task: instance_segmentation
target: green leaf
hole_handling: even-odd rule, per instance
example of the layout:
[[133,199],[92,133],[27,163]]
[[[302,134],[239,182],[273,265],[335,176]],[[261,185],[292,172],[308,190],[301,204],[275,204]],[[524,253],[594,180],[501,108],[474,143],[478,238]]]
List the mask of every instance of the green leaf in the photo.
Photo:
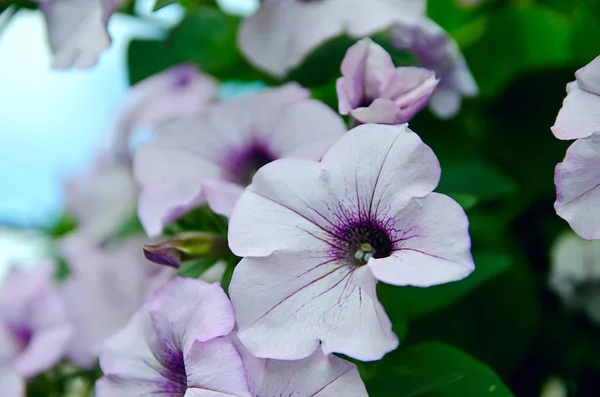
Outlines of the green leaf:
[[288,80],[294,80],[307,87],[321,86],[341,76],[340,66],[348,48],[357,41],[346,36],[341,36],[328,41],[316,49],[304,60],[302,64],[288,74]]
[[215,264],[218,259],[214,258],[202,258],[196,260],[184,263],[178,271],[178,275],[182,277],[194,278],[198,278],[207,270]]
[[172,4],[177,3],[177,0],[156,0],[155,5],[154,3],[153,11],[156,11],[165,7]]
[[237,71],[247,68],[237,49],[236,37],[239,18],[226,14],[216,7],[201,6],[190,11],[179,25],[175,27],[167,41],[181,57],[195,63],[208,73],[222,79],[227,78],[242,78]]
[[375,377],[366,382],[370,397],[413,397],[426,395],[430,397],[509,397],[513,395],[497,374],[487,366],[457,348],[438,342],[426,342],[400,349],[395,356],[395,365],[382,374]]
[[[490,164],[481,159],[475,158],[459,162],[444,164],[441,179],[437,189],[438,192],[456,196],[459,193],[472,204],[473,198],[477,201],[483,201],[500,198],[513,194],[517,191],[517,185],[512,179]],[[471,196],[471,199],[466,198],[465,196]]]
[[480,97],[494,97],[503,91],[513,79],[526,72],[533,71],[537,73],[541,70],[567,66],[574,61],[571,45],[571,23],[565,15],[552,9],[540,7],[534,8],[526,8],[508,7],[492,15],[486,32],[479,41],[465,50],[465,56],[472,72],[480,88]]
[[183,62],[185,59],[170,46],[159,40],[141,40],[135,39],[130,42],[127,55],[128,63],[129,81],[130,85],[134,85],[142,80],[162,71]]
[[474,289],[509,268],[512,262],[509,255],[501,253],[482,251],[473,253],[476,268],[474,272],[464,279],[456,282],[426,288],[408,287],[398,287],[380,283],[378,287],[378,295],[388,314],[394,323],[398,322],[404,319],[419,317],[447,306],[457,301]]
[[600,54],[600,43],[597,39],[600,35],[600,1],[596,0],[581,0],[577,5],[574,13],[573,24],[573,29],[572,46],[579,63],[578,68],[588,63]]
[[471,194],[467,193],[447,193],[448,197],[449,196],[459,203],[464,210],[467,211],[475,206],[479,200],[477,197]]

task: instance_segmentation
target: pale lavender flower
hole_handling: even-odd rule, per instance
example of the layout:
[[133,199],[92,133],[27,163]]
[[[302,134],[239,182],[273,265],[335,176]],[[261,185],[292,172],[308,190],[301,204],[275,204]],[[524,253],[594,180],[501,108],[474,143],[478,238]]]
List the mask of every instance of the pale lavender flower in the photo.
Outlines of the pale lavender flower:
[[379,45],[375,43],[368,37],[349,48],[341,66],[343,77],[339,78],[336,83],[339,105],[339,112],[344,115],[350,114],[354,119],[362,123],[399,124],[407,122],[419,111],[425,106],[434,92],[438,82],[433,71],[427,69],[415,67],[395,67],[390,55]]
[[199,280],[178,278],[171,281],[158,291],[152,300],[138,311],[132,320],[123,330],[108,341],[101,356],[101,366],[105,375],[96,384],[96,397],[114,397],[138,395],[167,395],[171,397],[233,396],[240,397],[269,397],[278,396],[317,397],[368,397],[355,365],[334,356],[326,356],[318,350],[311,357],[298,361],[282,361],[258,359],[250,354],[231,332],[234,326],[233,310],[223,290],[216,284],[211,285]]
[[584,138],[596,133],[600,132],[600,57],[598,57],[590,63],[576,72],[576,80],[567,85],[567,95],[552,130],[554,134],[557,138],[567,140],[571,139]]
[[[27,378],[32,377],[51,368],[64,357],[72,336],[72,330],[67,318],[61,297],[53,283],[53,267],[49,263],[30,269],[13,269],[0,287],[0,365],[11,364],[21,377]],[[12,376],[8,373],[1,376]]]
[[136,84],[128,93],[122,106],[115,124],[115,149],[118,159],[128,159],[129,142],[131,133],[137,128],[145,127],[154,128],[169,120],[200,112],[215,96],[219,85],[216,80],[200,71],[192,64],[185,63],[171,68],[150,77]]
[[557,197],[554,207],[558,215],[567,221],[577,234],[586,239],[600,239],[600,188],[600,140],[600,134],[596,133],[586,138],[578,139],[570,146],[562,163],[558,164],[555,171],[555,181]]
[[2,392],[2,397],[25,397],[25,382],[23,378],[16,370],[12,365],[8,365],[0,363],[0,384]]
[[52,67],[59,69],[64,69],[72,67],[83,68],[88,68],[95,65],[100,54],[110,46],[111,39],[107,31],[108,20],[119,5],[123,3],[123,0],[38,0],[40,8],[45,18],[47,27],[49,43],[54,57]]
[[142,254],[142,247],[146,240],[139,238],[133,238],[123,241],[119,246],[110,248],[101,248],[86,239],[82,235],[75,233],[61,241],[61,248],[71,271],[70,276],[61,287],[68,315],[74,328],[74,337],[68,348],[68,357],[75,363],[83,367],[90,367],[96,365],[100,346],[111,336],[124,326],[147,298],[161,285],[173,276],[173,270],[147,261]]
[[156,140],[139,148],[134,154],[134,172],[141,189],[138,207],[139,217],[148,235],[152,237],[160,234],[164,226],[186,212],[207,201],[215,212],[228,216],[244,187],[251,182],[253,174],[262,166],[280,157],[302,157],[317,159],[342,135],[346,128],[340,116],[322,103],[308,98],[308,91],[295,84],[289,84],[279,88],[269,89],[256,94],[214,104],[200,115],[179,119],[164,126]]
[[393,29],[393,45],[398,49],[410,51],[416,56],[419,66],[435,71],[436,77],[440,80],[435,93],[429,103],[431,110],[438,116],[444,118],[452,117],[459,111],[462,97],[469,97],[477,95],[478,88],[472,76],[456,42],[450,37],[446,31],[429,18],[423,18],[415,23],[402,23]]
[[461,207],[449,197],[431,192],[439,182],[440,166],[433,152],[406,125],[392,126],[365,124],[346,133],[324,156],[321,162],[301,159],[282,159],[263,167],[240,198],[231,217],[229,229],[230,248],[236,255],[245,257],[236,267],[229,291],[236,313],[240,339],[255,356],[279,359],[298,359],[310,356],[320,345],[326,354],[336,352],[361,360],[377,360],[397,346],[398,341],[391,329],[391,323],[377,297],[375,288],[378,281],[400,286],[410,285],[424,287],[462,279],[473,271],[467,218]]
[[391,27],[396,24],[417,20],[425,14],[425,0],[265,0],[257,12],[243,22],[238,32],[238,42],[243,53],[253,64],[277,77],[283,77],[289,71],[300,64],[309,53],[320,45],[331,39],[344,34],[354,38],[362,38]]
[[173,397],[198,397],[208,395],[250,397],[248,391],[242,362],[236,349],[228,339],[222,338],[232,331],[234,324],[234,314],[229,300],[218,284],[208,284],[200,280],[176,278],[159,289],[151,300],[138,311],[124,328],[107,342],[100,356],[100,364],[105,376],[96,383],[96,397],[114,397],[138,395],[163,395]]

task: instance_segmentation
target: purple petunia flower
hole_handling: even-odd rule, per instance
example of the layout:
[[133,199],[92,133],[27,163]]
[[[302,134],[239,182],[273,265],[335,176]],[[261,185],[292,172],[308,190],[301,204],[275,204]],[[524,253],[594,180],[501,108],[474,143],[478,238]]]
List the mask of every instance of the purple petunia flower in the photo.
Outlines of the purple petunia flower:
[[115,10],[122,4],[125,0],[38,0],[40,9],[46,20],[49,42],[54,58],[52,66],[58,69],[64,69],[72,67],[83,68],[88,68],[95,65],[101,52],[108,48],[111,42],[107,29],[108,21]]
[[309,53],[320,45],[331,39],[344,34],[354,38],[362,38],[389,28],[398,23],[407,23],[420,19],[425,13],[425,0],[265,0],[257,13],[243,21],[238,33],[238,42],[243,53],[253,64],[277,77],[283,77],[289,71],[300,64]]
[[575,74],[576,80],[567,85],[567,95],[552,130],[554,134],[557,138],[567,140],[571,139],[584,138],[596,133],[600,132],[600,55],[586,66],[578,70]]
[[350,114],[354,119],[362,123],[399,124],[407,122],[426,105],[429,99],[433,94],[438,83],[434,72],[427,69],[415,67],[395,67],[390,55],[380,46],[367,37],[349,48],[341,66],[343,76],[336,81],[339,104],[339,112],[344,115]]
[[294,395],[300,397],[334,397],[342,395],[348,397],[367,397],[366,391],[355,366],[339,358],[317,352],[311,357],[301,361],[285,362],[258,359],[250,355],[231,332],[234,326],[234,315],[232,307],[225,294],[218,284],[211,285],[199,280],[176,278],[158,290],[153,299],[140,309],[124,329],[108,341],[101,355],[101,366],[105,376],[96,383],[96,397],[108,397],[158,395],[173,397],[233,396],[240,397],[266,397]]
[[456,42],[450,37],[446,31],[429,18],[425,17],[415,23],[402,23],[393,29],[393,45],[398,49],[410,51],[416,56],[419,66],[433,70],[440,81],[434,94],[429,103],[431,110],[439,117],[445,118],[452,117],[459,111],[462,97],[469,97],[477,95],[478,88],[473,78]]
[[236,311],[240,339],[256,356],[280,359],[298,359],[310,356],[320,345],[325,353],[338,352],[360,360],[376,360],[397,346],[398,341],[391,329],[391,323],[377,298],[375,288],[377,281],[401,286],[410,285],[424,287],[462,279],[473,271],[467,218],[461,207],[449,197],[431,192],[439,182],[440,166],[433,152],[406,125],[392,126],[366,124],[349,131],[325,154],[321,162],[299,159],[278,160],[262,168],[241,197],[232,214],[229,230],[229,246],[236,255],[245,257],[236,267],[229,291]]
[[[64,356],[72,336],[72,329],[68,321],[61,297],[52,282],[53,267],[49,264],[26,270],[13,269],[0,288],[0,366],[11,364],[21,377],[29,378],[47,370],[59,362]],[[8,370],[2,376],[14,378]]]
[[228,216],[244,187],[251,182],[253,174],[262,166],[280,157],[303,157],[317,159],[342,135],[346,128],[341,117],[322,103],[308,98],[309,92],[295,84],[288,84],[279,88],[269,89],[253,95],[214,104],[201,115],[179,119],[165,126],[155,141],[139,148],[134,155],[134,172],[141,189],[138,208],[139,217],[148,235],[153,236],[159,235],[164,226],[186,212],[206,202],[218,213]]

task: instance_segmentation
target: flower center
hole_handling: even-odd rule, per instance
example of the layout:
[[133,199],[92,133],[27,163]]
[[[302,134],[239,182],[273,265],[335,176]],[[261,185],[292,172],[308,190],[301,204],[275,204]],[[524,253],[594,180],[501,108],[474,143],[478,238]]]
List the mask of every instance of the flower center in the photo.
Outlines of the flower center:
[[232,182],[245,186],[250,184],[255,173],[263,166],[273,161],[278,158],[266,145],[260,142],[255,142],[242,149],[235,150],[229,153],[228,160],[228,166],[225,171],[225,177]]
[[390,256],[394,249],[392,240],[385,226],[376,221],[367,220],[351,222],[336,233],[338,238],[338,245],[342,252],[337,253],[342,257],[345,258],[351,262],[354,266],[363,266],[372,258],[384,258]]
[[161,366],[158,370],[163,379],[157,383],[158,392],[174,397],[182,397],[186,394],[187,388],[187,376],[183,353],[180,348],[174,343],[170,343],[162,341],[162,347],[155,356],[159,362]]
[[22,325],[14,326],[10,328],[12,334],[14,338],[18,344],[20,351],[24,351],[29,344],[33,335],[31,330],[28,326]]

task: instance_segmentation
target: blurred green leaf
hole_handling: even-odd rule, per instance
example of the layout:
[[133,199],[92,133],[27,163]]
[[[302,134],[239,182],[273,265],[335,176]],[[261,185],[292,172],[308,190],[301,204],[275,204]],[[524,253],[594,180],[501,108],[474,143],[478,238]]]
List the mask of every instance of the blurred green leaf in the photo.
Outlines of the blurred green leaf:
[[572,46],[576,56],[577,56],[578,68],[588,63],[596,57],[600,55],[600,41],[596,39],[600,36],[600,1],[596,0],[580,0],[577,4],[574,14],[573,22],[574,30],[573,28]]
[[507,87],[511,80],[523,73],[535,70],[563,67],[573,62],[573,52],[571,46],[571,24],[566,15],[552,9],[540,7],[534,8],[524,8],[508,7],[494,13],[489,22],[489,26],[482,38],[473,45],[465,49],[465,55],[471,70],[480,88],[480,97],[492,97],[498,94]]
[[378,284],[378,295],[388,314],[394,323],[403,319],[419,317],[440,309],[456,302],[469,292],[510,267],[511,259],[508,254],[482,251],[473,253],[476,269],[471,275],[460,281],[426,288],[392,286],[382,283]]
[[288,80],[292,80],[297,81],[304,86],[308,87],[321,86],[341,76],[340,66],[348,48],[357,41],[347,36],[340,36],[326,42],[315,50],[304,60],[302,64],[288,74]]
[[130,85],[134,85],[142,80],[166,69],[176,65],[184,61],[183,57],[173,50],[173,48],[162,41],[158,40],[147,40],[135,39],[130,42],[127,53],[129,81]]
[[228,222],[226,218],[214,213],[206,204],[193,210],[168,225],[165,229],[165,234],[171,236],[179,233],[191,231],[199,231],[215,233],[222,236],[227,236]]
[[207,270],[215,264],[218,259],[216,258],[202,258],[193,261],[185,262],[178,271],[178,275],[182,277],[194,278],[198,278]]
[[414,397],[419,396],[440,397],[480,397],[484,396],[499,397],[509,397],[513,395],[496,373],[487,366],[457,348],[438,342],[426,342],[400,349],[397,354],[395,364],[380,376],[376,376],[367,382],[370,397]]
[[476,205],[479,200],[477,197],[471,194],[467,193],[445,193],[459,203],[464,210],[467,211],[474,207]]
[[153,7],[153,11],[156,11],[165,7],[172,4],[177,3],[177,0],[156,0],[156,1]]
[[516,184],[512,179],[490,164],[482,159],[475,158],[453,163],[448,163],[444,165],[440,182],[436,191],[450,195],[458,193],[474,197],[476,201],[483,201],[500,198],[516,193],[517,188]]
[[230,68],[240,61],[240,57],[237,51],[236,35],[239,18],[229,15],[214,7],[197,7],[189,12],[179,25],[175,27],[167,41],[172,44],[174,49],[184,58],[198,64],[202,69],[211,74],[218,75],[222,71]]

